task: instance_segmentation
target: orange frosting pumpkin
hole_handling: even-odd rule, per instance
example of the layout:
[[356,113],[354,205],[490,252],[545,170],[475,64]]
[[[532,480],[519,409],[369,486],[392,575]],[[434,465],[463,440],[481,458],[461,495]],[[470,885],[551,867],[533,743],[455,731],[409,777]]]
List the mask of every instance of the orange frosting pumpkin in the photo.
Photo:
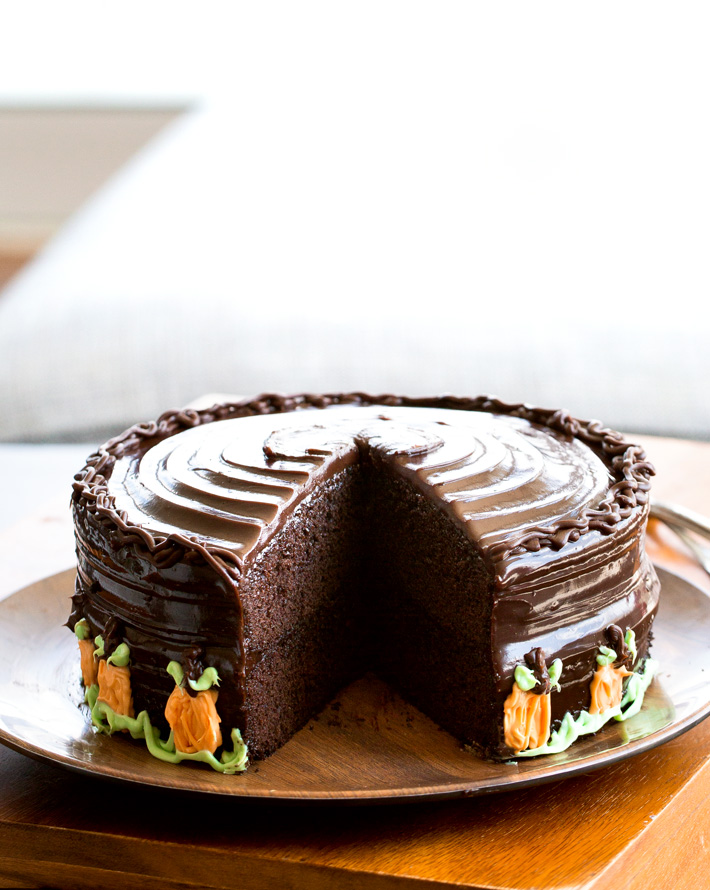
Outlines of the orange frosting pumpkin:
[[194,697],[177,685],[169,697],[165,710],[165,717],[172,730],[176,750],[185,753],[195,753],[206,750],[213,754],[222,743],[222,737],[219,725],[221,721],[216,709],[218,690],[211,689],[199,692]]
[[551,721],[551,706],[549,694],[536,694],[530,691],[522,691],[516,682],[504,705],[504,736],[506,745],[518,753],[529,748],[536,748],[545,744],[549,738]]
[[134,712],[130,680],[130,670],[128,666],[120,667],[109,663],[104,659],[100,659],[98,663],[98,677],[99,693],[97,701],[105,703],[117,714],[134,718]]
[[78,641],[80,652],[81,667],[82,677],[84,685],[87,689],[91,686],[97,683],[98,671],[98,665],[94,655],[95,647],[94,642],[90,639],[79,639]]
[[601,714],[610,709],[617,707],[621,702],[623,691],[623,680],[632,673],[622,666],[615,667],[611,665],[599,665],[596,670],[590,686],[591,696],[590,715]]

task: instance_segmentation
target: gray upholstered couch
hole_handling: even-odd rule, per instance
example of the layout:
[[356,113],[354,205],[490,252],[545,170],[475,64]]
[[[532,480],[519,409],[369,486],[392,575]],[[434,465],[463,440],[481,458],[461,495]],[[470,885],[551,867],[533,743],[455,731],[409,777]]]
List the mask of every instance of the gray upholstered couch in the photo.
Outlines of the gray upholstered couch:
[[416,143],[415,118],[379,123],[377,140],[343,128],[341,118],[324,127],[315,143],[292,125],[266,122],[235,108],[190,113],[160,135],[92,200],[0,297],[0,441],[92,440],[210,392],[358,390],[415,393],[490,394],[562,408],[632,431],[710,437],[710,336],[699,304],[708,298],[707,242],[695,232],[697,195],[669,189],[669,177],[648,181],[660,158],[636,157],[633,143],[606,155],[580,141],[568,147],[574,161],[550,167],[542,145],[532,145],[543,160],[508,142],[480,144],[475,128],[444,129],[440,142]]

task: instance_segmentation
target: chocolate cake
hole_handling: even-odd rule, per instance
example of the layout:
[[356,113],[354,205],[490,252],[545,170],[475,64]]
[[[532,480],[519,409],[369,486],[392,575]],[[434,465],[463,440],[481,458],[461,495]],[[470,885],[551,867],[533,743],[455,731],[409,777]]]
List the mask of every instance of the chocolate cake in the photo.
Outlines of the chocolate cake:
[[276,396],[164,414],[157,422],[137,425],[99,449],[75,480],[73,502],[79,563],[70,624],[80,639],[84,680],[95,724],[108,731],[127,729],[161,759],[201,759],[229,772],[275,751],[346,684],[373,669],[440,726],[495,760],[551,752],[638,708],[652,673],[645,661],[660,587],[643,548],[651,467],[641,449],[596,422],[581,422],[561,412],[507,404],[488,397],[419,399],[351,394]]

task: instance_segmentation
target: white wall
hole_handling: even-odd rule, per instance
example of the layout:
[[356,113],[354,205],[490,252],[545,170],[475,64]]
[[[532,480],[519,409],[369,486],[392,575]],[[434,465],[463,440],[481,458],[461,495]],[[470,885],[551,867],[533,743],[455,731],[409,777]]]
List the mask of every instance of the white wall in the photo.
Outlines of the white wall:
[[7,108],[0,108],[0,252],[32,252],[51,235],[95,191],[139,149],[179,112],[174,109]]

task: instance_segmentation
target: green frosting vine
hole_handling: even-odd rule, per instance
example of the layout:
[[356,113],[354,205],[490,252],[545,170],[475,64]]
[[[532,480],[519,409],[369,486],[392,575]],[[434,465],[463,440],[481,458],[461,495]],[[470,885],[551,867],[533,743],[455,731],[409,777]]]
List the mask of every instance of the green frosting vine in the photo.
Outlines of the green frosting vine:
[[559,681],[562,671],[563,664],[561,659],[558,658],[553,661],[548,670],[548,673],[552,689],[560,691]]
[[515,668],[514,676],[515,681],[522,691],[530,691],[537,684],[537,680],[534,675],[531,669],[524,665],[520,664]]
[[[520,663],[515,669],[514,674],[515,681],[522,691],[529,691],[537,685],[538,681],[530,668]],[[553,661],[548,670],[551,687],[559,691],[559,681],[562,671],[562,661],[558,658]]]
[[96,659],[100,658],[105,655],[104,646],[104,640],[102,636],[98,634],[94,640],[95,649],[93,654]]
[[636,659],[637,655],[637,649],[635,639],[635,633],[632,629],[628,629],[625,635],[625,642],[628,649],[631,655],[631,665],[635,664]]
[[77,622],[74,627],[74,632],[76,636],[79,640],[84,640],[88,638],[90,634],[90,629],[86,619],[82,619]]
[[124,730],[128,731],[133,739],[144,739],[151,755],[165,762],[178,763],[184,760],[202,761],[217,771],[229,775],[244,771],[248,764],[248,750],[238,729],[232,729],[231,736],[233,751],[223,751],[219,761],[212,753],[205,750],[191,754],[178,751],[175,747],[172,732],[166,741],[161,741],[158,728],[152,726],[147,710],[142,711],[134,718],[118,714],[106,703],[98,701],[99,685],[92,685],[84,695],[91,712],[92,722],[99,732],[109,734]]
[[[217,670],[213,667],[207,667],[196,681],[188,679],[189,686],[195,691],[199,692],[208,690],[214,686],[220,686],[220,679]],[[184,687],[184,671],[180,663],[176,661],[171,661],[167,666],[166,671],[174,680],[177,686]]]
[[184,671],[180,663],[174,660],[169,662],[166,669],[167,673],[174,679],[176,686],[182,686],[184,678]]
[[130,649],[127,644],[121,643],[116,649],[113,654],[106,659],[107,664],[113,664],[119,667],[125,667],[128,665],[130,658]]
[[614,663],[617,659],[617,653],[612,649],[603,645],[600,648],[600,654],[596,656],[597,664],[601,666],[607,666]]
[[197,681],[195,681],[188,679],[189,686],[195,691],[199,692],[209,690],[213,685],[218,686],[220,685],[220,679],[217,670],[213,667],[208,667],[201,675]]
[[624,695],[619,705],[600,714],[592,715],[583,710],[576,719],[569,711],[563,718],[559,729],[551,733],[550,738],[546,744],[534,749],[525,750],[515,755],[515,759],[520,758],[559,753],[567,748],[580,736],[597,732],[611,719],[622,722],[637,714],[643,703],[645,693],[658,669],[658,662],[650,658],[646,658],[643,672],[635,672],[628,679]]
[[[601,645],[599,650],[601,654],[597,655],[596,660],[600,666],[607,666],[614,663],[618,657],[614,649]],[[637,651],[635,639],[635,632],[631,629],[627,629],[624,639],[625,644],[628,649],[631,656],[631,663],[632,665],[636,662]]]

